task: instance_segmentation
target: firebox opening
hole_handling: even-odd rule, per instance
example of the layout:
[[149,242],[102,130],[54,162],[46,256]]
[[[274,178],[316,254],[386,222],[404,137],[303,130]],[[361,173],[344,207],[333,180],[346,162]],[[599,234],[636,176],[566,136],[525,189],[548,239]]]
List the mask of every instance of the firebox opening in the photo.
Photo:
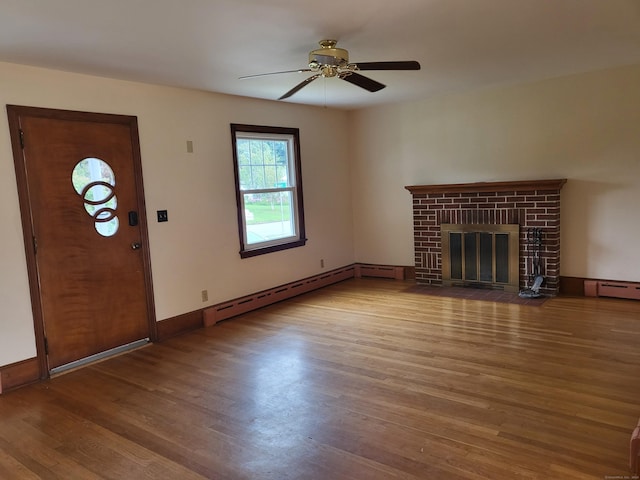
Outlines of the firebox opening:
[[519,292],[519,224],[511,224],[490,225],[482,224],[441,224],[442,264],[442,282],[444,286],[465,286],[498,289],[510,292]]

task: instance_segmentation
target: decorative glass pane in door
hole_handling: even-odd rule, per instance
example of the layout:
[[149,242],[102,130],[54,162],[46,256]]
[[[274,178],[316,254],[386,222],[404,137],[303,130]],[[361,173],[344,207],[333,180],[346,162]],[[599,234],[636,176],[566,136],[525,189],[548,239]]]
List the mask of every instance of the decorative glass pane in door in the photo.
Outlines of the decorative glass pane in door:
[[111,237],[117,233],[119,226],[119,220],[116,215],[117,203],[117,198],[115,194],[115,175],[112,168],[103,160],[96,158],[85,158],[76,164],[73,170],[71,178],[74,189],[83,200],[85,209],[90,216],[94,218],[96,232],[105,237]]

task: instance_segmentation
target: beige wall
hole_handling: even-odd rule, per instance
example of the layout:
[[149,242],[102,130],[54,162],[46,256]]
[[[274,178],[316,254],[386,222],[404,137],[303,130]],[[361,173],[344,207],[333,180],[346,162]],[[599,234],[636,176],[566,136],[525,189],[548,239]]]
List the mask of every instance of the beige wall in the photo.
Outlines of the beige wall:
[[[640,281],[640,258],[635,247],[640,236],[640,66],[591,73],[525,85],[360,110],[351,113],[128,82],[0,63],[0,103],[135,115],[139,123],[157,316],[158,321],[252,292],[321,272],[320,258],[329,270],[355,261],[399,265],[413,265],[411,198],[404,185],[551,178],[569,178],[562,192],[562,275]],[[308,243],[301,248],[243,260],[239,259],[229,122],[300,127]],[[0,271],[0,366],[35,356],[35,346],[16,186],[6,115],[0,115],[0,219],[3,225]],[[164,224],[155,223],[155,210],[168,208],[170,221]],[[209,289],[209,303],[201,303],[200,290]],[[194,154],[186,154],[185,141],[194,141]]]
[[640,75],[640,65],[622,68],[566,77],[508,88],[494,89],[403,104],[365,109],[352,113],[352,170],[356,261],[404,265],[413,265],[411,198],[404,185],[559,178],[569,179],[562,191],[561,228],[561,275],[618,280],[640,281],[640,255],[637,247],[640,236]]
[[[0,103],[132,115],[138,116],[149,231],[157,318],[160,320],[263,289],[320,273],[320,258],[325,260],[325,271],[354,262],[347,148],[348,134],[348,116],[345,112],[99,78],[4,63],[0,63]],[[308,243],[304,247],[242,260],[239,251],[229,123],[243,123],[300,127],[304,197]],[[0,259],[0,366],[35,356],[35,343],[13,161],[6,114],[0,116],[0,220],[3,225]],[[154,220],[157,209],[168,209],[170,222],[159,224]],[[186,153],[186,140],[194,141],[194,154]],[[209,290],[209,302],[202,304],[200,291]]]

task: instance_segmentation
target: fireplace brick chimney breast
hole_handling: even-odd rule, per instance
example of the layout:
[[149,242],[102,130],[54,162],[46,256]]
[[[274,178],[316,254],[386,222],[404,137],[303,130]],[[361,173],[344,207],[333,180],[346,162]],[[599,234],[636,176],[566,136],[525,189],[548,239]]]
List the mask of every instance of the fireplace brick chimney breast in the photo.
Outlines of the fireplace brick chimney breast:
[[542,231],[542,242],[540,254],[542,273],[546,279],[540,292],[547,295],[557,295],[559,290],[560,262],[560,191],[567,179],[502,182],[484,182],[476,183],[406,186],[413,196],[413,215],[416,280],[419,285],[442,285],[442,251],[440,225],[444,223],[455,224],[518,224],[520,228],[519,255],[519,288],[524,288],[528,283],[527,256],[527,232],[534,227]]

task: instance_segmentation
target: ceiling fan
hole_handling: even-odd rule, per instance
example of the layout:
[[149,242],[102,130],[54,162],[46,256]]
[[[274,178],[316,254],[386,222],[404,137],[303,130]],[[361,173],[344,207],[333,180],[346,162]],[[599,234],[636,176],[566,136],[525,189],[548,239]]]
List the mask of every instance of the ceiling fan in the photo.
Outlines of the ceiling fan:
[[298,73],[313,72],[314,74],[304,80],[277,99],[282,100],[290,97],[319,77],[330,78],[336,77],[374,93],[386,87],[385,85],[358,73],[358,71],[388,70],[420,70],[420,64],[416,61],[393,61],[350,63],[348,51],[344,49],[336,47],[337,41],[328,39],[319,42],[320,48],[309,52],[309,59],[308,68],[301,69],[244,76],[240,79],[287,73]]

